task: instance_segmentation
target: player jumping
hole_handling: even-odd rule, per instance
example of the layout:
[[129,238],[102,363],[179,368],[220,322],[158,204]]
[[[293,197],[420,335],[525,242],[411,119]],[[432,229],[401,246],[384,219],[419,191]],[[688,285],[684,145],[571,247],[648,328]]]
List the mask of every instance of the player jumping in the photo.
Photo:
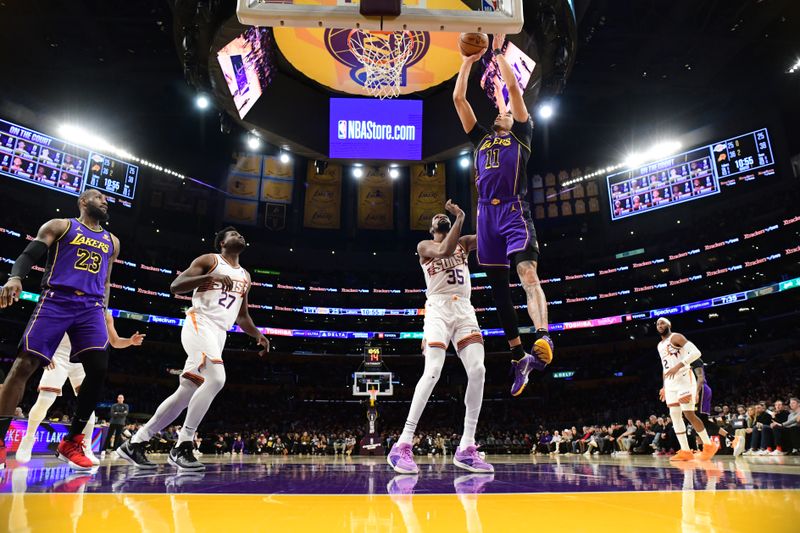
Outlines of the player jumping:
[[[82,364],[70,362],[71,345],[68,335],[65,335],[55,352],[51,364],[46,367],[42,375],[38,388],[39,393],[37,399],[29,413],[25,435],[21,440],[15,456],[16,460],[22,464],[28,463],[31,458],[32,449],[35,443],[35,436],[39,426],[57,397],[61,395],[63,386],[68,378],[76,396],[85,377],[85,373]],[[123,349],[132,346],[141,346],[145,336],[137,331],[131,338],[120,338],[115,330],[113,318],[110,313],[106,313],[106,321],[109,337],[109,342],[114,348]],[[85,445],[84,453],[94,465],[99,465],[99,460],[93,453],[91,449],[92,436],[95,425],[95,414],[93,411],[83,432]]]
[[[495,120],[491,132],[478,123],[472,108],[466,98],[467,82],[472,64],[480,59],[481,53],[463,58],[453,96],[455,106],[463,127],[475,147],[474,163],[479,197],[477,219],[477,255],[479,264],[486,268],[500,320],[512,353],[515,377],[510,393],[515,396],[521,394],[528,382],[528,374],[533,370],[543,370],[553,359],[553,344],[548,335],[547,302],[537,274],[539,249],[526,195],[527,183],[526,166],[531,153],[532,122],[524,102],[522,93],[511,67],[501,51],[506,35],[494,35],[494,53],[504,82],[508,88],[510,111],[505,111],[505,100],[497,99],[500,111]],[[514,265],[526,294],[528,312],[535,327],[534,357],[524,351],[520,337],[516,312],[511,297],[509,267]]]
[[683,335],[671,332],[671,322],[662,316],[656,323],[656,328],[662,340],[658,345],[658,351],[661,359],[664,385],[659,392],[659,398],[667,403],[675,432],[681,448],[670,460],[675,461],[689,461],[696,459],[689,447],[683,415],[689,420],[703,443],[703,449],[697,458],[701,460],[710,460],[717,452],[720,446],[711,441],[703,423],[694,411],[698,396],[698,388],[695,374],[692,370],[692,364],[701,358],[701,351]]
[[170,450],[167,461],[181,471],[199,471],[206,467],[193,456],[193,440],[197,429],[215,397],[223,387],[226,377],[222,357],[228,330],[236,323],[262,347],[261,357],[269,351],[269,342],[253,323],[248,311],[248,292],[251,286],[250,274],[239,264],[239,256],[246,247],[246,240],[233,227],[227,227],[216,234],[214,244],[218,254],[205,254],[195,259],[171,284],[171,291],[176,294],[192,291],[192,307],[187,311],[181,334],[182,344],[188,358],[180,377],[178,389],[160,405],[153,416],[132,438],[121,445],[117,450],[119,457],[142,469],[153,469],[157,466],[146,458],[145,447],[152,436],[170,424],[186,409],[187,413],[175,447]]
[[427,287],[424,326],[423,352],[425,356],[424,372],[417,384],[403,432],[388,454],[387,461],[397,473],[416,474],[419,470],[413,459],[412,442],[419,419],[440,376],[445,358],[445,351],[452,340],[467,373],[468,381],[465,396],[466,409],[463,436],[453,458],[454,465],[472,472],[493,473],[493,467],[482,459],[475,444],[475,433],[482,402],[485,373],[483,340],[474,309],[470,302],[471,286],[467,255],[476,247],[476,235],[460,236],[465,214],[457,205],[448,200],[445,209],[457,217],[452,227],[447,214],[438,214],[433,217],[430,232],[433,239],[420,242],[417,248]]
[[[109,300],[111,269],[120,249],[119,240],[100,225],[109,219],[107,199],[100,191],[90,189],[82,193],[78,200],[80,217],[76,219],[53,219],[45,223],[13,265],[9,279],[0,292],[0,308],[6,308],[18,301],[22,288],[22,281],[42,256],[48,254],[46,268],[42,283],[42,294],[22,337],[17,357],[0,392],[0,435],[5,436],[11,422],[11,416],[22,397],[28,379],[39,367],[50,365],[59,344],[66,333],[71,341],[70,359],[81,361],[85,374],[77,399],[77,405],[69,431],[58,447],[58,456],[76,470],[89,470],[94,466],[84,452],[83,432],[100,397],[108,365],[108,333],[104,316]],[[4,441],[0,446],[0,465],[5,465],[6,451]]]

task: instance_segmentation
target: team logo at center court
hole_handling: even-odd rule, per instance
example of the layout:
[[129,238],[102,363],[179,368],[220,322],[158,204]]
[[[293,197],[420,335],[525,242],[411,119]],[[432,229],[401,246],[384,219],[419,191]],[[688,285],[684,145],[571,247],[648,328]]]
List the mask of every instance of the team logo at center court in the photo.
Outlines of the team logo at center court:
[[[349,29],[329,29],[325,30],[323,39],[327,50],[337,61],[350,68],[350,77],[355,83],[364,86],[366,81],[366,70],[353,51],[354,47],[373,47],[390,51],[395,49],[397,45],[394,32],[373,31],[365,32]],[[407,46],[414,46],[410,57],[401,71],[399,86],[405,87],[407,80],[407,70],[422,59],[428,52],[430,45],[430,37],[428,32],[416,31],[410,31],[410,42]]]

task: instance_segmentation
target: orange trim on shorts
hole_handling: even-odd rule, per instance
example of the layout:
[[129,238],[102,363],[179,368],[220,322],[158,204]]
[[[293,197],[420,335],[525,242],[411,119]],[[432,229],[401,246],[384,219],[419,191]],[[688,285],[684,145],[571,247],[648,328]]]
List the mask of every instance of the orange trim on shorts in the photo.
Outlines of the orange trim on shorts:
[[679,406],[681,404],[679,403],[674,403],[672,404],[667,404],[668,408],[669,407]]
[[202,385],[204,382],[204,378],[198,375],[188,372],[184,372],[181,376],[181,377],[186,379],[198,386]]
[[56,394],[60,395],[62,394],[62,389],[60,388],[39,386],[37,390],[40,392],[42,391],[58,393]]
[[445,350],[447,349],[447,345],[443,343],[439,342],[431,342],[427,343],[427,347],[440,348]]
[[467,346],[471,344],[479,343],[483,344],[483,336],[479,333],[475,333],[463,338],[457,342],[457,351],[460,351]]
[[679,403],[686,404],[691,402],[692,395],[691,393],[687,395],[679,398]]

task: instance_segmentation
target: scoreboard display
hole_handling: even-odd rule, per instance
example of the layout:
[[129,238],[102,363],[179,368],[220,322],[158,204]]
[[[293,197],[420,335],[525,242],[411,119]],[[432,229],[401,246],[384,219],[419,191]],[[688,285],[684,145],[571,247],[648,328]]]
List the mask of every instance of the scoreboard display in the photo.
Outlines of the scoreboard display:
[[128,163],[0,119],[0,174],[23,181],[71,195],[78,196],[87,188],[100,190],[107,196],[109,203],[132,207],[138,178],[138,167]]
[[369,346],[365,348],[365,364],[372,366],[380,366],[382,363],[382,348],[374,346]]
[[761,175],[774,175],[774,160],[768,132],[766,128],[725,140],[720,141],[646,165],[606,176],[611,210],[611,219],[615,220],[712,195],[718,194],[722,187],[734,185],[739,181],[749,181]]

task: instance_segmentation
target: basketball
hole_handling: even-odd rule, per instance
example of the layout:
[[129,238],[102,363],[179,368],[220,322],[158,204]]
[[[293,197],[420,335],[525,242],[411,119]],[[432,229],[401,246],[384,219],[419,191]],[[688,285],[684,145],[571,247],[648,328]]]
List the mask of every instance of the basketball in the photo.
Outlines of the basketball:
[[461,33],[459,39],[459,48],[462,55],[466,56],[470,56],[486,50],[489,44],[488,35],[484,33]]

